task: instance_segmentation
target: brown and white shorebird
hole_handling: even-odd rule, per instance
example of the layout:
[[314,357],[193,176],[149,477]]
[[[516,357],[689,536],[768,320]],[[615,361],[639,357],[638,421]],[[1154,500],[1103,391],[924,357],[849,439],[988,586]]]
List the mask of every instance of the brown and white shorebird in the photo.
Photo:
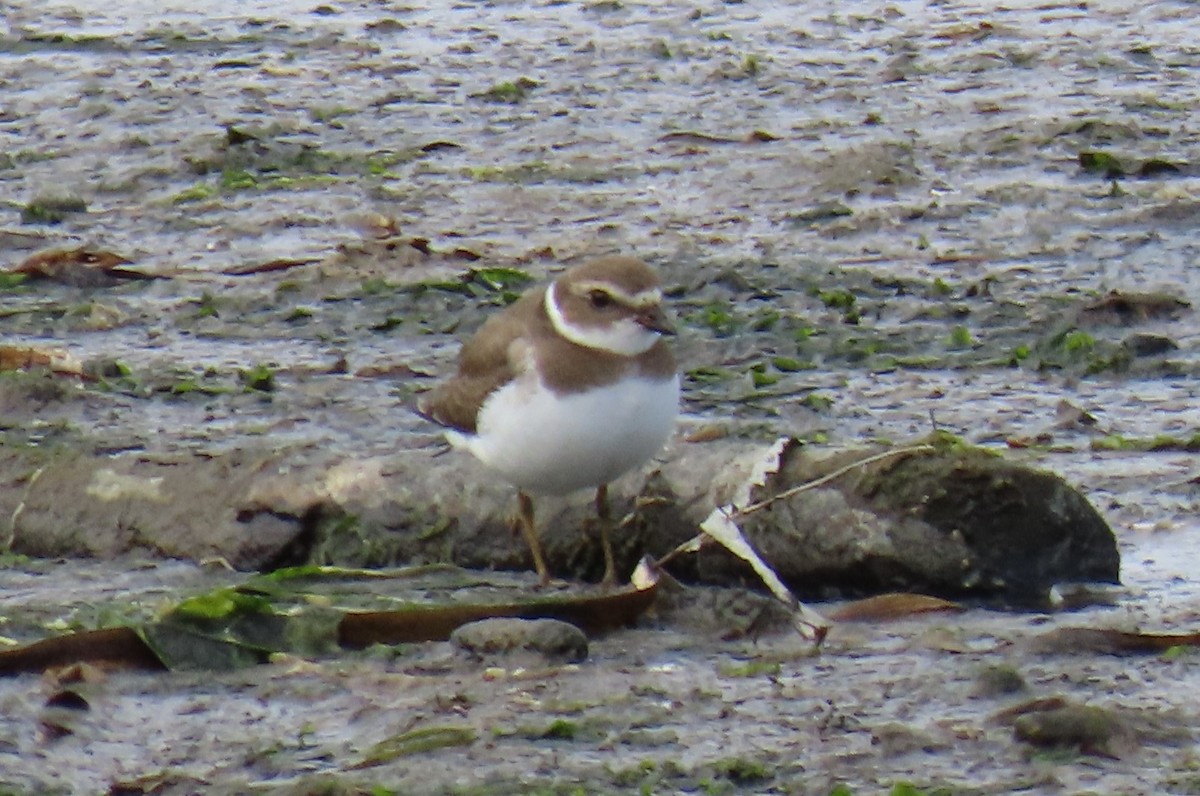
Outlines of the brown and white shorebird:
[[518,525],[529,546],[536,571],[544,584],[550,578],[534,523],[533,494],[559,495],[594,487],[605,563],[604,584],[615,583],[615,568],[609,533],[608,482],[652,458],[668,440],[678,413],[680,386],[675,360],[662,337],[675,333],[662,308],[663,295],[657,275],[642,261],[632,257],[610,256],[587,261],[564,272],[549,285],[531,289],[512,305],[490,318],[461,349],[457,373],[421,398],[418,413],[448,428],[445,436],[453,446],[466,448],[491,470],[518,488]]

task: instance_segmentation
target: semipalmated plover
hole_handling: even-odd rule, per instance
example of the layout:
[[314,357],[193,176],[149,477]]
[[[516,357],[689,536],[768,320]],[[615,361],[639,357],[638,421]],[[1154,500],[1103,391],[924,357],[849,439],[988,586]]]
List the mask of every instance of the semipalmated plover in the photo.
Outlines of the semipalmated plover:
[[424,395],[417,405],[419,413],[447,428],[447,440],[456,447],[463,447],[518,490],[518,524],[530,548],[535,569],[544,584],[550,578],[534,523],[533,494],[564,494],[587,487],[595,488],[605,565],[604,584],[615,582],[615,568],[608,528],[607,484],[623,473],[643,464],[661,449],[670,435],[678,413],[680,382],[673,356],[662,337],[675,333],[663,310],[660,282],[652,269],[636,257],[606,256],[575,266],[546,286],[536,287],[486,322],[461,349],[457,374]]

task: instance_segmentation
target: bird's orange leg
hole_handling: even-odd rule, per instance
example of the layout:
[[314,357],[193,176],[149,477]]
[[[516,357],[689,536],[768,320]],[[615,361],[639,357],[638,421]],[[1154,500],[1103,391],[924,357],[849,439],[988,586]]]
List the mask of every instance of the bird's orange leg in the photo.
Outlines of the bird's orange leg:
[[539,538],[536,532],[533,501],[531,497],[523,491],[518,490],[518,497],[519,510],[518,523],[532,554],[534,567],[539,577],[540,584],[544,586],[550,582],[550,574],[545,561]]
[[604,575],[601,581],[601,585],[607,587],[614,586],[617,582],[614,556],[609,531],[612,524],[610,507],[608,501],[608,495],[607,484],[602,484],[597,488],[595,498],[595,505],[599,526],[605,565]]

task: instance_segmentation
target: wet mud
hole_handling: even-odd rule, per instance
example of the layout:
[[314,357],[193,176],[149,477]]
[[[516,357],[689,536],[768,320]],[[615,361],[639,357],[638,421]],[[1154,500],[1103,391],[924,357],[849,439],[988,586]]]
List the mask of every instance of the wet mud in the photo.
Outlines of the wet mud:
[[[319,661],[285,660],[227,675],[103,673],[78,686],[89,709],[64,708],[53,684],[28,675],[0,682],[0,785],[15,793],[657,792],[886,793],[904,781],[928,792],[1195,792],[1195,670],[1188,650],[1132,657],[1030,646],[1045,631],[1074,626],[1187,632],[1196,626],[1198,346],[1196,65],[1193,14],[1185,5],[836,3],[286,3],[197,4],[58,1],[11,6],[0,24],[0,268],[13,269],[47,249],[111,251],[153,280],[0,278],[0,346],[53,354],[66,373],[0,373],[4,456],[62,451],[112,457],[115,474],[132,461],[178,467],[201,501],[220,501],[227,463],[266,460],[296,465],[429,454],[437,434],[410,411],[413,395],[450,367],[458,339],[526,284],[593,253],[638,253],[662,270],[679,324],[687,410],[675,452],[691,434],[766,441],[790,432],[819,445],[904,440],[939,429],[1063,475],[1118,533],[1124,588],[1111,605],[1058,614],[967,613],[837,625],[821,651],[778,627],[732,635],[721,616],[744,616],[743,595],[708,589],[637,628],[590,640],[587,662],[533,669],[471,667],[434,644]],[[149,618],[179,598],[241,577],[138,543],[137,524],[90,559],[8,557],[0,574],[0,635],[10,642]],[[4,542],[17,550],[32,526],[20,499],[36,466],[5,488]],[[1014,705],[1059,697],[1056,716],[1018,717]],[[1041,745],[1052,719],[1068,726],[1062,746]],[[991,687],[997,665],[1019,674],[1011,691]],[[147,484],[110,478],[95,488],[142,490]],[[128,530],[131,514],[118,511],[104,525]],[[477,486],[499,505],[508,493]]]

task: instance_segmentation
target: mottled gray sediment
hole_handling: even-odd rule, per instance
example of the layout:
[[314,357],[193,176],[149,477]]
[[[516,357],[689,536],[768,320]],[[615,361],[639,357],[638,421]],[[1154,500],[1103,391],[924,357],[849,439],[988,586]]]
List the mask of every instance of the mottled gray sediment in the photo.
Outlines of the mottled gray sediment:
[[[835,627],[819,657],[791,636],[721,638],[710,618],[722,611],[750,621],[763,605],[708,588],[683,593],[661,623],[590,640],[587,663],[510,676],[422,669],[410,649],[317,663],[290,661],[231,675],[112,675],[65,734],[54,738],[42,681],[24,676],[0,684],[0,785],[19,793],[153,791],[165,793],[745,791],[827,794],[841,781],[860,794],[888,792],[898,780],[957,792],[1195,792],[1196,670],[1186,655],[1031,654],[1021,642],[1056,625],[1192,630],[1196,616],[1199,303],[1195,12],[1188,4],[673,3],[171,3],[9,2],[1,27],[0,266],[54,247],[108,249],[163,279],[98,288],[0,279],[0,346],[59,351],[87,365],[88,378],[0,374],[0,529],[25,551],[89,550],[97,559],[3,559],[0,634],[21,640],[145,615],[233,576],[162,558],[227,552],[243,568],[302,558],[388,562],[409,542],[363,528],[424,528],[418,555],[523,566],[524,549],[500,524],[511,493],[454,469],[438,506],[497,518],[458,537],[392,475],[431,452],[436,434],[409,411],[413,394],[451,366],[456,341],[521,285],[495,284],[471,269],[514,266],[536,280],[591,253],[640,254],[663,271],[680,330],[676,346],[687,373],[685,434],[713,426],[753,448],[791,432],[830,450],[919,438],[938,428],[1065,478],[1115,530],[1125,588],[1114,605],[1067,614],[959,613]],[[1001,718],[1017,700],[1057,697],[1119,718],[1119,740],[1081,758],[1068,748],[1038,755]],[[578,524],[588,500],[541,511],[568,571],[596,571]],[[978,671],[1011,665],[1029,688],[1023,696],[979,697]],[[425,751],[370,768],[354,767],[389,738]],[[351,497],[378,526],[306,509]],[[700,445],[665,461],[670,468],[724,447]],[[174,507],[156,501],[162,493],[195,495]],[[169,525],[176,536],[147,540],[144,530]],[[1057,735],[1081,746],[1092,736],[1069,731]]]

